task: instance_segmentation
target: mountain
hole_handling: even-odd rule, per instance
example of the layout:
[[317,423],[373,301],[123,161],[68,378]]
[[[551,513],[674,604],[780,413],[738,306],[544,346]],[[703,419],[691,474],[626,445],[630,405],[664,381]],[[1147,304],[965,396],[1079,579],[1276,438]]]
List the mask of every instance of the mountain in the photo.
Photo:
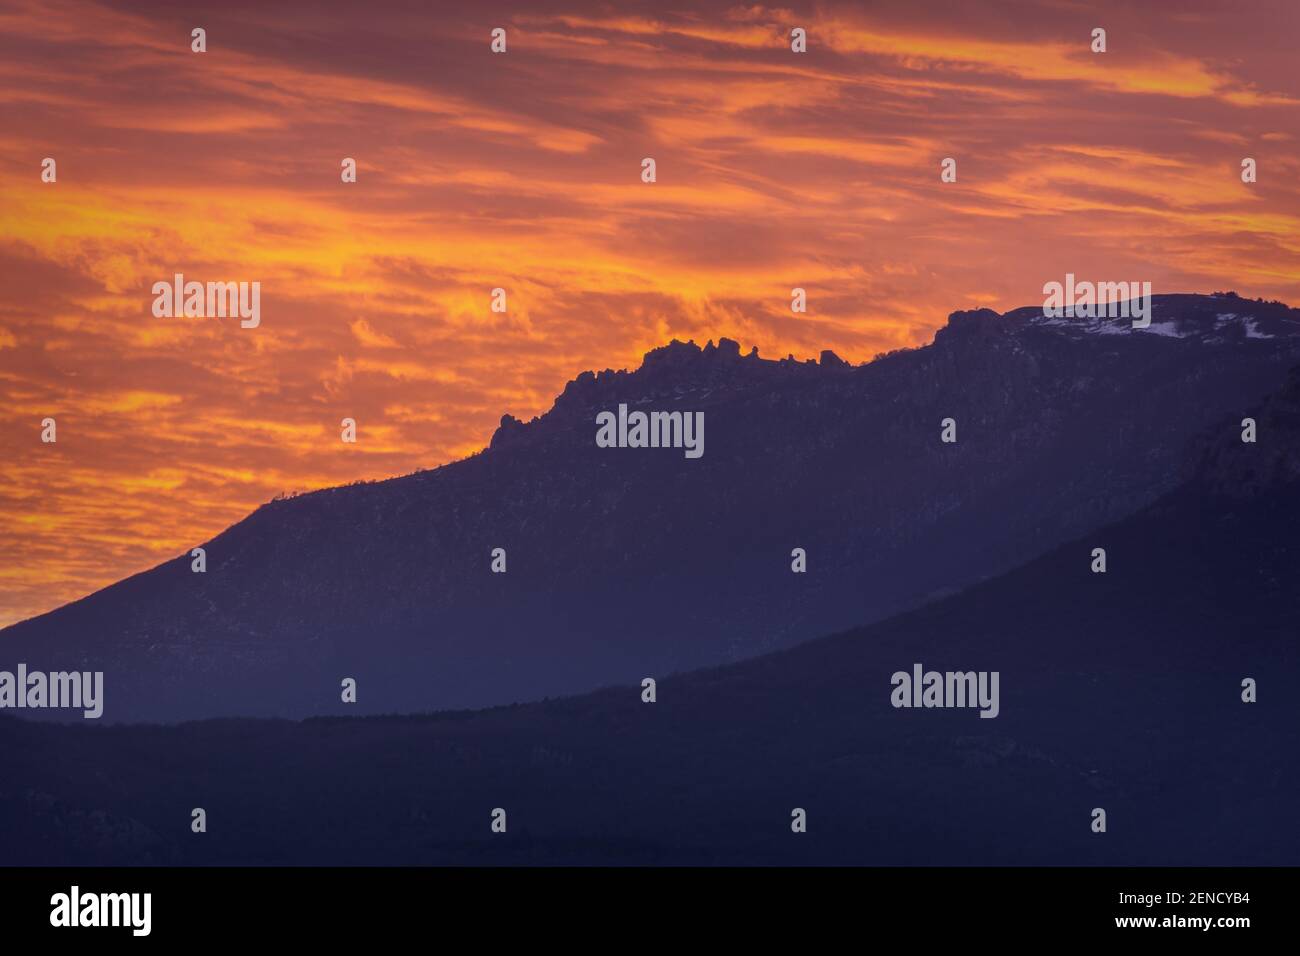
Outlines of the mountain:
[[[574,698],[425,716],[204,721],[173,726],[65,726],[0,719],[0,841],[11,863],[404,864],[1048,864],[1295,865],[1300,862],[1300,760],[1300,664],[1295,630],[1300,616],[1300,373],[1297,369],[1279,392],[1245,414],[1257,419],[1259,442],[1242,443],[1236,413],[1191,441],[1176,487],[1130,517],[1089,532],[1010,572],[885,621],[732,665],[658,679],[656,702],[644,703],[638,684],[608,688]],[[894,708],[892,675],[920,663],[927,669],[999,672],[999,714],[988,720],[973,709]],[[499,806],[509,814],[506,834],[490,833],[490,813]],[[189,832],[194,807],[207,810],[208,833]],[[791,833],[792,809],[807,811],[807,833]],[[1091,571],[1096,546],[1108,552],[1107,572]],[[1091,831],[1096,807],[1107,811],[1106,833]],[[1245,678],[1257,681],[1257,702],[1242,701]]]
[[[647,354],[639,370],[579,374],[543,416],[525,424],[507,416],[483,453],[431,471],[272,501],[204,545],[208,572],[194,575],[187,554],[57,610],[0,631],[0,668],[103,670],[106,721],[405,712],[526,701],[748,658],[844,628],[877,621],[999,574],[1081,534],[1138,511],[1178,485],[1189,442],[1213,424],[1237,438],[1242,410],[1279,386],[1300,354],[1300,312],[1227,294],[1156,296],[1150,329],[1132,329],[1129,320],[1045,319],[1041,310],[955,312],[930,344],[853,367],[826,352],[819,361],[768,361],[726,339],[704,347],[676,342]],[[692,460],[681,449],[597,448],[597,414],[628,408],[704,413],[704,454]],[[339,701],[344,677],[358,680],[357,704]],[[492,549],[506,549],[507,573],[491,573]],[[794,548],[806,549],[807,573],[791,573]],[[940,442],[941,421],[955,419],[957,442]]]

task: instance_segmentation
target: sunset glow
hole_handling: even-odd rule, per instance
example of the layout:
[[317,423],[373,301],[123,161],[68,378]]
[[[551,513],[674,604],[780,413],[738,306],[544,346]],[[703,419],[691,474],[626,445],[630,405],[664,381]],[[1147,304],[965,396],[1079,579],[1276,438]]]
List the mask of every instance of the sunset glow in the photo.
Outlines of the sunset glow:
[[[909,2],[783,8],[722,4],[685,16],[648,4],[396,5],[380,20],[362,4],[4,2],[0,19],[0,626],[43,612],[188,550],[277,494],[397,475],[455,460],[486,446],[503,413],[531,419],[583,369],[636,367],[643,353],[670,340],[733,338],[767,356],[811,357],[828,348],[853,362],[929,341],[951,310],[1041,304],[1043,283],[1069,274],[1150,281],[1156,293],[1223,290],[1300,304],[1300,77],[1293,64],[1300,8],[1287,0],[1232,14],[1193,3],[1136,8],[1064,3],[963,3],[944,19]],[[178,273],[197,280],[261,282],[261,327],[244,330],[237,319],[154,318],[150,287]],[[808,54],[790,53],[791,27],[808,29]],[[489,31],[507,28],[508,53],[490,53]],[[1094,26],[1107,28],[1109,52],[1088,51]],[[356,445],[338,441],[343,417],[359,423]],[[807,289],[808,314],[790,313],[793,287]],[[958,182],[939,182],[944,157],[958,160]],[[190,30],[206,28],[208,52],[191,53]],[[357,159],[357,183],[340,182],[342,158]],[[1258,161],[1258,183],[1240,181],[1242,158]],[[39,441],[45,417],[58,420],[57,444]],[[508,291],[508,313],[489,310],[495,287]],[[642,158],[657,160],[657,183],[640,181]],[[57,160],[57,183],[41,182],[43,158]]]

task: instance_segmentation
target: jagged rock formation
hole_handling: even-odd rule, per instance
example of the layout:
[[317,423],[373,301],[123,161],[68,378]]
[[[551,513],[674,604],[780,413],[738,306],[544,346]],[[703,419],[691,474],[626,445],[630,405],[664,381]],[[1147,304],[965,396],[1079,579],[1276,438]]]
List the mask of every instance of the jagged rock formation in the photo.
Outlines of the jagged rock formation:
[[[1062,542],[1141,509],[1180,481],[1189,441],[1212,426],[1229,430],[1300,362],[1300,316],[1284,306],[1223,296],[1157,296],[1151,329],[1133,330],[1127,320],[1044,319],[1040,310],[955,312],[930,346],[896,352],[855,368],[824,352],[820,361],[767,360],[727,339],[704,347],[676,342],[649,353],[637,371],[585,372],[568,384],[549,412],[526,424],[506,415],[485,452],[436,470],[273,501],[207,543],[208,573],[195,576],[184,555],[71,605],[0,632],[0,660],[40,668],[105,670],[105,720],[412,711],[528,700],[748,657],[912,608],[1020,564]],[[705,454],[696,461],[673,449],[597,448],[595,416],[624,402],[632,409],[702,411],[706,421]],[[491,574],[489,554],[497,546],[508,551],[508,573]],[[343,676],[359,680],[355,706],[338,700]],[[940,443],[940,421],[956,419],[958,442]],[[791,549],[807,551],[808,573],[791,573]]]

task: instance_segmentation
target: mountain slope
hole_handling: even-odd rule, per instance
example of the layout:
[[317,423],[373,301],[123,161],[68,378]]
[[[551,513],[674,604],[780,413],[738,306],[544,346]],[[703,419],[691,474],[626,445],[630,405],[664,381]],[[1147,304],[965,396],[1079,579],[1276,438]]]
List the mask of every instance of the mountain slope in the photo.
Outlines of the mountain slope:
[[[1300,315],[1284,306],[1221,296],[1157,296],[1152,329],[1132,330],[1127,321],[1045,320],[1039,311],[955,313],[930,345],[851,368],[827,353],[819,363],[767,362],[729,342],[703,348],[677,343],[650,353],[636,372],[585,373],[569,384],[548,414],[526,425],[507,417],[484,453],[434,471],[274,501],[206,544],[208,572],[193,575],[186,556],[0,633],[0,666],[105,670],[106,720],[410,711],[526,700],[749,657],[844,627],[874,621],[1004,571],[1078,534],[1138,510],[1175,485],[1188,440],[1212,423],[1232,420],[1279,382],[1300,353]],[[630,407],[705,412],[705,453],[693,461],[679,450],[596,448],[596,413]],[[350,711],[338,699],[341,678],[358,679],[358,703]],[[807,549],[808,573],[791,574],[791,549]],[[508,573],[490,573],[490,552],[507,549]],[[940,421],[957,421],[958,442],[940,443]]]
[[[1297,865],[1300,861],[1300,822],[1293,805],[1300,788],[1300,662],[1295,631],[1300,615],[1300,378],[1299,374],[1254,414],[1267,441],[1244,445],[1224,422],[1199,441],[1184,483],[1137,514],[1060,547],[1018,569],[890,620],[726,667],[659,679],[656,703],[642,703],[640,686],[615,687],[574,698],[467,713],[303,721],[209,721],[169,727],[54,726],[0,718],[0,841],[11,863],[696,863]],[[999,671],[1000,716],[983,720],[974,709],[895,709],[890,675],[916,663],[935,670]],[[190,809],[207,809],[209,833],[189,832]],[[489,832],[490,811],[507,809],[508,833]],[[1258,681],[1258,703],[1243,703],[1240,686],[1247,676]],[[1107,549],[1107,573],[1090,571],[1092,547]],[[790,832],[791,809],[808,813],[808,833]],[[1092,810],[1108,812],[1107,833],[1091,832]]]

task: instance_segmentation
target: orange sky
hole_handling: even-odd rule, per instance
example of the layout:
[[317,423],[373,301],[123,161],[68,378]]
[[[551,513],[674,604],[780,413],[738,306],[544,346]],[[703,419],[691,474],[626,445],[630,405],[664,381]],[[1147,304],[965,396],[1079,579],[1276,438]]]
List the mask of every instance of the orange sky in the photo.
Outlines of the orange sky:
[[[532,418],[582,369],[635,366],[643,352],[670,339],[732,337],[770,357],[832,349],[852,361],[928,340],[950,310],[985,305],[1001,309],[1042,302],[1042,283],[1065,277],[1151,281],[1155,292],[1228,290],[1300,303],[1300,87],[1295,67],[1300,4],[1149,4],[1155,15],[1125,6],[1075,2],[818,4],[790,9],[692,3],[669,15],[657,4],[212,3],[139,4],[0,1],[0,625],[42,612],[189,549],[278,493],[399,474],[453,460],[484,446],[503,412]],[[262,282],[262,323],[152,317],[150,286],[179,272],[191,279]],[[808,54],[789,52],[790,27],[808,30]],[[808,314],[790,313],[790,289],[808,289]],[[359,421],[358,444],[339,442],[342,417]],[[492,27],[508,29],[508,53],[489,52]],[[1243,156],[1259,161],[1258,184],[1239,181]],[[39,442],[43,417],[58,419],[58,444]],[[357,158],[358,183],[340,183],[342,157]],[[508,314],[489,311],[491,288],[507,289]],[[1088,50],[1094,26],[1108,29],[1108,53]],[[958,182],[940,183],[940,160],[957,158]],[[190,30],[207,29],[208,53],[191,53]],[[658,182],[639,181],[645,156],[657,159]],[[45,156],[57,160],[58,183],[39,180]]]

